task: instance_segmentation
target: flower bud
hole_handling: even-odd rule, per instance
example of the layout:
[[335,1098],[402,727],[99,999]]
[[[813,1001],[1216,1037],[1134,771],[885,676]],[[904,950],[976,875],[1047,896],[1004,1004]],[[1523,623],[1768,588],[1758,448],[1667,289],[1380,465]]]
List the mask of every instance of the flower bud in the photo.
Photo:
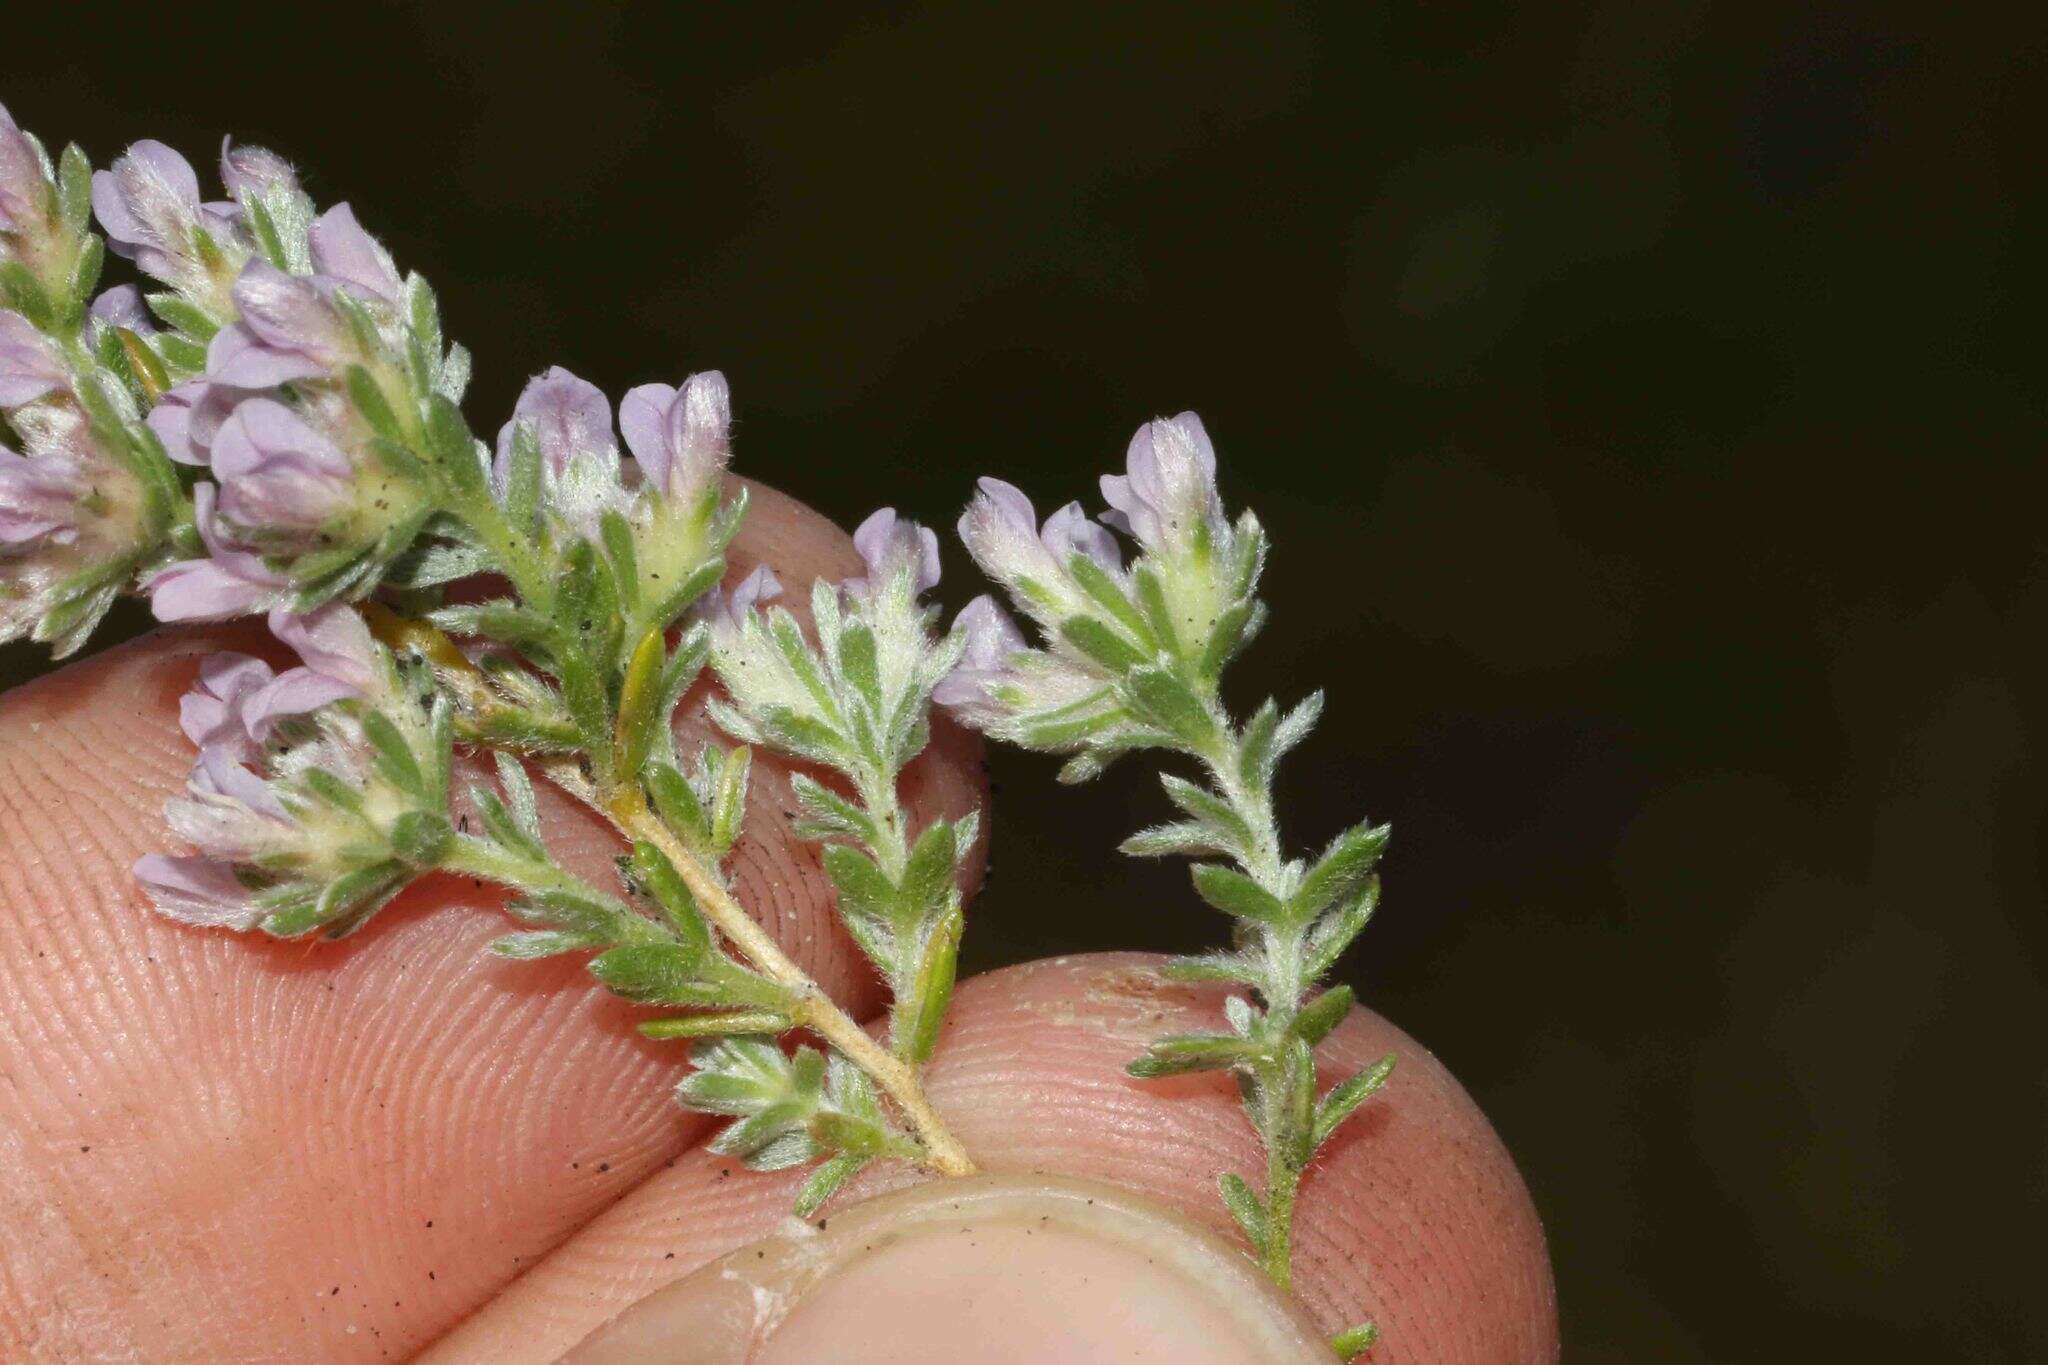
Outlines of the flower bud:
[[0,411],[10,410],[31,403],[56,391],[68,389],[70,378],[68,369],[50,340],[18,313],[0,311]]
[[4,105],[0,105],[0,259],[4,259],[7,247],[5,235],[29,233],[44,223],[51,192],[50,182],[41,156],[33,143],[14,121]]
[[966,640],[959,662],[933,691],[932,700],[952,712],[959,721],[984,730],[1008,714],[996,699],[991,689],[1011,676],[1010,665],[1015,656],[1028,650],[1027,641],[1012,618],[987,594],[975,598],[961,611],[952,628]]
[[1190,411],[1173,418],[1159,418],[1138,429],[1127,450],[1127,474],[1103,476],[1101,492],[1114,510],[1104,520],[1133,536],[1146,551],[1173,557],[1201,550],[1229,535],[1215,484],[1216,462],[1213,446],[1199,417]]
[[619,407],[619,426],[629,449],[639,464],[647,486],[663,498],[694,511],[707,491],[714,488],[730,457],[730,395],[724,376],[714,371],[691,375],[680,388],[662,384],[646,384],[627,392]]
[[893,508],[884,507],[869,516],[854,532],[854,543],[867,568],[867,576],[847,579],[842,586],[852,596],[871,596],[886,589],[895,575],[907,575],[913,597],[937,586],[941,573],[936,534],[930,529],[899,517]]
[[530,381],[515,404],[513,416],[499,431],[496,449],[496,477],[501,492],[509,484],[516,442],[522,427],[536,444],[540,457],[544,507],[568,533],[595,540],[605,511],[630,509],[632,499],[620,482],[619,452],[612,433],[612,414],[609,402],[597,387],[557,365]]
[[226,293],[249,249],[236,223],[222,209],[201,203],[198,180],[186,158],[161,142],[145,139],[136,143],[108,169],[94,173],[91,198],[94,210],[113,252],[133,261],[145,273],[181,291],[221,318],[233,315]]

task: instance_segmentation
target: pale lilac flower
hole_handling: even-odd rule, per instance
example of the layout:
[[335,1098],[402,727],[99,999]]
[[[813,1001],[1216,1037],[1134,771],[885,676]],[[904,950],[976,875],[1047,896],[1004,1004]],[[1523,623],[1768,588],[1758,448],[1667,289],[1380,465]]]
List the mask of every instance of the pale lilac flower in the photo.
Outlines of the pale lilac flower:
[[935,588],[941,575],[937,538],[932,530],[899,517],[893,508],[882,508],[869,516],[854,532],[854,543],[867,568],[867,576],[848,579],[842,585],[849,594],[862,597],[880,589],[901,567],[909,567],[913,596]]
[[355,467],[347,453],[290,408],[272,399],[259,397],[241,402],[220,428],[212,444],[211,465],[221,488],[217,514],[240,528],[259,528],[266,532],[313,531],[350,510],[355,501]]
[[20,550],[44,538],[65,544],[75,542],[78,536],[78,499],[86,488],[85,474],[76,460],[57,452],[28,459],[0,444],[0,555],[11,549]]
[[211,746],[201,749],[182,797],[170,800],[165,807],[166,823],[176,836],[199,849],[203,855],[229,862],[252,862],[278,852],[290,844],[296,829],[291,813],[267,781],[243,762],[241,756],[230,746]]
[[231,221],[201,203],[197,177],[183,156],[159,141],[138,141],[108,169],[93,174],[92,204],[111,249],[153,277],[180,288],[196,288],[207,276],[207,268],[200,260],[195,233],[204,230],[223,247],[236,247]]
[[25,232],[43,219],[49,186],[41,158],[33,144],[15,122],[4,105],[0,105],[0,234]]
[[728,592],[722,587],[712,588],[692,608],[693,616],[709,625],[715,636],[728,636],[736,632],[747,615],[758,607],[779,597],[782,591],[780,580],[766,564],[759,564]]
[[1088,608],[1071,580],[1069,566],[1076,553],[1091,559],[1113,578],[1122,576],[1121,556],[1114,539],[1102,525],[1088,519],[1078,503],[1066,504],[1039,525],[1032,503],[1022,491],[1000,479],[980,478],[976,495],[958,522],[958,536],[985,573],[1010,589],[1024,607],[1049,624]]
[[1141,427],[1128,446],[1126,475],[1105,475],[1101,481],[1102,493],[1113,509],[1102,520],[1133,536],[1145,550],[1179,555],[1193,548],[1202,531],[1211,545],[1223,541],[1229,533],[1215,485],[1216,461],[1213,446],[1197,414],[1187,411],[1175,417],[1157,419]]
[[400,300],[404,287],[390,254],[359,224],[347,202],[332,206],[313,223],[310,230],[311,259],[316,272],[327,280],[352,287],[358,293],[395,306]]
[[[73,650],[113,598],[108,575],[122,567],[137,548],[137,498],[132,475],[102,452],[84,419],[70,406],[39,404],[12,412],[10,420],[25,443],[25,454],[0,445],[0,642],[26,635],[50,639],[64,654]],[[52,610],[81,604],[81,593],[103,593],[102,605],[69,617],[70,627],[47,638],[39,633]]]
[[510,450],[517,427],[523,423],[531,430],[544,465],[558,472],[590,454],[610,450],[616,458],[610,404],[600,389],[558,365],[531,379],[517,400],[512,418],[502,427],[497,440],[497,458],[501,471],[510,459]]
[[200,750],[218,750],[243,763],[256,764],[280,720],[313,712],[338,700],[359,696],[363,690],[323,670],[302,651],[309,663],[277,673],[264,661],[236,653],[217,653],[203,661],[193,686],[180,701],[180,727]]
[[241,321],[221,329],[209,344],[206,377],[209,382],[245,389],[263,389],[287,382],[324,377],[338,370],[354,356],[354,340],[347,323],[314,280],[286,274],[262,259],[251,259],[231,290]]
[[266,913],[255,903],[255,895],[229,863],[211,857],[150,854],[138,860],[131,870],[160,913],[169,918],[202,927],[225,928],[245,931],[255,928]]
[[212,484],[202,483],[194,488],[196,526],[210,557],[173,563],[151,576],[141,587],[149,594],[153,613],[159,621],[224,620],[269,609],[289,595],[290,585],[284,577],[268,567],[262,557],[231,542],[218,520],[216,503],[217,491]]
[[1087,516],[1079,502],[1069,502],[1047,518],[1041,530],[1041,539],[1056,562],[1064,566],[1078,554],[1093,560],[1113,577],[1120,574],[1122,567],[1121,552],[1114,537],[1107,527]]
[[381,652],[361,615],[347,604],[335,602],[304,614],[274,608],[268,619],[272,633],[299,653],[305,670],[322,681],[325,688],[335,693],[331,700],[344,696],[369,696],[385,690]]
[[46,337],[23,317],[15,312],[0,311],[0,410],[15,408],[69,387],[69,375],[61,357]]
[[640,466],[647,486],[680,506],[693,507],[718,478],[730,458],[730,400],[728,386],[722,374],[712,371],[691,375],[680,388],[659,383],[640,385],[627,393],[619,406],[619,426],[626,444]]
[[193,686],[180,700],[180,728],[199,749],[221,746],[245,760],[255,758],[266,735],[249,720],[249,702],[275,680],[274,670],[266,663],[251,656],[224,651],[207,657],[201,664]]
[[124,328],[143,337],[153,336],[159,330],[146,307],[140,288],[132,284],[116,286],[103,291],[95,298],[89,310],[89,316],[96,325]]
[[297,191],[299,187],[296,173],[289,163],[275,153],[254,145],[234,146],[230,138],[223,138],[220,160],[220,174],[229,194],[238,200],[248,196],[260,197],[276,190]]
[[531,432],[541,458],[545,506],[562,522],[587,536],[593,536],[605,510],[625,510],[632,501],[619,481],[619,452],[613,436],[611,405],[598,388],[557,365],[530,381],[518,400],[512,417],[499,431],[496,448],[496,480],[501,491],[508,481],[516,433],[523,426]]
[[170,458],[181,463],[203,467],[210,465],[212,445],[225,421],[253,391],[195,379],[166,392],[145,418],[145,424],[156,434]]
[[965,637],[965,647],[957,664],[932,691],[933,702],[946,708],[964,723],[982,729],[1008,714],[995,700],[991,690],[1010,675],[1010,664],[1016,655],[1028,649],[1027,641],[1012,618],[987,594],[972,600],[955,619],[954,630]]

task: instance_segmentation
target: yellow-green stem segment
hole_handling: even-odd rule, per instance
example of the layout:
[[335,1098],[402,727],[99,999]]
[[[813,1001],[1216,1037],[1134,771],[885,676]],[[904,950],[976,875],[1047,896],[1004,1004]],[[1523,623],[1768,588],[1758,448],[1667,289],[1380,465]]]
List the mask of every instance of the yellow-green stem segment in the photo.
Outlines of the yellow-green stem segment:
[[977,1168],[929,1103],[915,1070],[873,1039],[860,1025],[842,1011],[703,867],[648,806],[637,789],[627,789],[603,805],[604,813],[628,839],[648,841],[668,857],[696,900],[700,910],[756,969],[796,993],[799,1003],[795,1022],[818,1033],[863,1071],[888,1095],[915,1131],[925,1151],[927,1164],[942,1175],[956,1176],[975,1175]]

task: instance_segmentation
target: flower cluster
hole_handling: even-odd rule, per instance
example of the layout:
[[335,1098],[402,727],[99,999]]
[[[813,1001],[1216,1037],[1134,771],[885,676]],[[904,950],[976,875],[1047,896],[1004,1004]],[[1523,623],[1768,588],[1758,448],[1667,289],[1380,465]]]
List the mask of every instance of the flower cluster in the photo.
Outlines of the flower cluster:
[[466,434],[448,430],[447,412],[467,381],[466,353],[443,346],[432,292],[418,276],[405,277],[344,203],[318,214],[285,161],[259,148],[224,146],[219,169],[229,199],[202,202],[197,175],[182,155],[146,140],[94,177],[92,205],[113,249],[166,289],[145,299],[163,325],[132,349],[155,359],[159,385],[147,423],[172,460],[212,476],[194,490],[193,511],[203,554],[167,567],[145,584],[160,620],[213,619],[366,595],[460,489],[477,484],[476,454]]
[[199,851],[191,856],[146,855],[135,872],[164,914],[196,924],[295,935],[323,927],[336,934],[361,924],[419,873],[437,866],[453,834],[447,817],[451,732],[445,700],[423,711],[401,679],[397,664],[354,612],[338,603],[305,616],[279,615],[271,624],[304,661],[281,674],[249,655],[221,654],[207,659],[180,709],[182,727],[199,751],[184,793],[165,807],[170,830]]
[[[985,479],[959,526],[960,538],[980,566],[1042,630],[1044,648],[1025,649],[1022,635],[990,599],[971,604],[959,623],[971,669],[943,697],[963,719],[1026,747],[1074,753],[1063,777],[1081,781],[1130,748],[1210,744],[1220,732],[1216,715],[1201,695],[1259,626],[1263,611],[1252,594],[1266,553],[1263,530],[1248,512],[1234,524],[1225,519],[1215,488],[1215,452],[1198,416],[1186,413],[1148,423],[1131,441],[1126,475],[1104,477],[1101,488],[1111,508],[1098,523],[1071,502],[1040,523],[1027,496],[1001,480]],[[1111,527],[1135,539],[1139,557],[1127,568]]]

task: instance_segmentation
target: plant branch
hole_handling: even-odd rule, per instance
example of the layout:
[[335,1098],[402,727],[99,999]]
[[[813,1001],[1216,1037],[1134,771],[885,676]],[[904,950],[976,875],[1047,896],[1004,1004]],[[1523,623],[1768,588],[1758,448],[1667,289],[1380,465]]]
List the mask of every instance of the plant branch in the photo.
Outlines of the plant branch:
[[567,764],[543,768],[554,779],[572,778],[571,792],[606,815],[626,838],[650,842],[675,866],[705,916],[757,970],[796,993],[800,1002],[796,1021],[818,1033],[873,1079],[902,1112],[922,1142],[928,1166],[945,1175],[973,1175],[977,1168],[929,1103],[914,1069],[874,1040],[859,1024],[839,1008],[751,917],[649,807],[637,789],[626,789],[603,803],[577,773],[558,773]]

